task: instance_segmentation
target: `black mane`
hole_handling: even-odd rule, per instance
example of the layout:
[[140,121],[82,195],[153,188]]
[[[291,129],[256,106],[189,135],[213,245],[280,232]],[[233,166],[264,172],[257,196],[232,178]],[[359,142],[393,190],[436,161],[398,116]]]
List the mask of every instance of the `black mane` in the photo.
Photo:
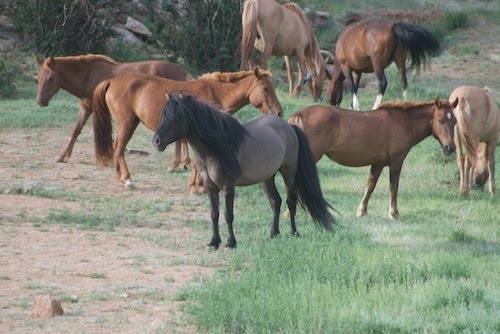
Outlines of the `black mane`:
[[239,177],[241,173],[241,169],[236,156],[243,141],[248,132],[238,121],[229,114],[219,111],[214,107],[201,102],[193,96],[180,93],[176,94],[172,94],[163,112],[172,112],[179,125],[184,128],[183,132],[187,134],[187,139],[196,138],[203,142],[208,154],[218,160],[226,173],[235,178]]

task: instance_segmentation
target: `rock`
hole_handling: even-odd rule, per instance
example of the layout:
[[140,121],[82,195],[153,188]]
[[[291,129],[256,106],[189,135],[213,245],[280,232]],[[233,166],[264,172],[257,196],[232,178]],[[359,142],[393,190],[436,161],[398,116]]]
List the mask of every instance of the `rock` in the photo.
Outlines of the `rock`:
[[113,27],[114,32],[120,37],[118,37],[119,41],[115,41],[114,43],[122,42],[129,46],[134,46],[143,42],[133,33],[132,32],[122,28],[118,27]]
[[148,39],[151,39],[153,35],[152,33],[145,25],[131,17],[127,17],[127,22],[126,20],[125,28],[129,31],[130,31],[136,35],[139,35],[139,37],[144,37]]
[[40,318],[49,318],[54,317],[58,315],[63,315],[64,312],[60,301],[56,298],[52,297],[49,295],[40,295],[36,297],[35,306],[35,315]]

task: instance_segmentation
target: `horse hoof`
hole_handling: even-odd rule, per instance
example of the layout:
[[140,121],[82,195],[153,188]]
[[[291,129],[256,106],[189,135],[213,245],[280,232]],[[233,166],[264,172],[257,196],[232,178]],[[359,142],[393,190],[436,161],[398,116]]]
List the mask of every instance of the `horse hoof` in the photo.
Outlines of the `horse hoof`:
[[389,218],[392,220],[399,220],[400,216],[399,213],[389,213]]
[[236,243],[232,244],[233,243],[229,243],[225,245],[225,249],[227,250],[231,250],[236,248]]
[[65,156],[56,156],[56,160],[55,160],[56,162],[65,163],[67,162],[67,160]]
[[366,211],[359,211],[358,209],[357,215],[356,213],[357,218],[366,218],[368,216]]
[[124,186],[126,190],[131,190],[135,189],[135,187],[130,180],[126,180],[124,183]]

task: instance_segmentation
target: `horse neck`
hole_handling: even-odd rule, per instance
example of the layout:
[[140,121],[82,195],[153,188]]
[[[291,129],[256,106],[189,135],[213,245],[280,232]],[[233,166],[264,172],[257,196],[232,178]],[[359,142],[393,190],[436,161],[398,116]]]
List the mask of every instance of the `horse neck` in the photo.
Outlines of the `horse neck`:
[[83,98],[92,99],[93,93],[97,85],[101,82],[112,77],[112,67],[117,65],[102,61],[98,62],[63,63],[57,64],[59,77],[61,78],[61,88],[62,88],[75,96],[79,98]]
[[420,105],[411,107],[407,110],[402,110],[402,113],[406,116],[408,120],[407,124],[408,129],[408,133],[411,134],[414,144],[414,145],[418,143],[424,139],[432,134],[433,108],[433,104],[425,105]]
[[218,103],[223,111],[227,111],[233,114],[240,109],[246,105],[250,103],[249,96],[249,92],[251,88],[255,81],[256,77],[252,75],[246,78],[240,80],[236,82],[213,82],[212,89],[217,97],[218,95]]

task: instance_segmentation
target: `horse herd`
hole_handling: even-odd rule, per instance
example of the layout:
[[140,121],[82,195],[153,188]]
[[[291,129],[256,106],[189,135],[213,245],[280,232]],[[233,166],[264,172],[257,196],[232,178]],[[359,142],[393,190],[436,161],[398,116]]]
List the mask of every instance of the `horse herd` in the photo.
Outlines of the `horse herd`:
[[[228,248],[237,246],[232,227],[234,192],[236,186],[260,183],[269,200],[273,212],[271,238],[279,234],[279,217],[282,201],[275,184],[275,176],[279,170],[285,182],[292,234],[296,234],[295,217],[297,201],[303,206],[320,226],[330,230],[335,221],[330,211],[334,210],[323,197],[315,164],[323,155],[344,166],[371,166],[365,192],[357,211],[357,217],[366,216],[369,198],[385,165],[390,168],[390,197],[389,218],[399,219],[397,203],[398,184],[403,163],[411,148],[431,134],[438,140],[447,155],[457,150],[457,162],[460,172],[460,192],[467,195],[473,183],[488,184],[490,193],[495,193],[495,150],[500,131],[500,112],[488,88],[462,86],[453,91],[448,100],[437,98],[428,102],[381,102],[387,83],[383,69],[395,61],[399,71],[405,99],[407,86],[406,71],[425,66],[429,57],[439,55],[439,42],[425,29],[414,24],[392,22],[384,19],[361,20],[355,17],[347,22],[336,43],[333,73],[328,73],[313,31],[300,7],[292,3],[282,5],[272,0],[245,0],[242,22],[241,72],[209,73],[194,79],[178,65],[163,61],[120,63],[101,55],[37,58],[39,64],[37,102],[41,106],[47,106],[51,98],[61,88],[79,98],[80,110],[67,142],[57,158],[58,163],[69,159],[78,136],[92,112],[97,164],[107,165],[115,159],[117,177],[127,189],[133,187],[124,156],[126,146],[140,122],[154,132],[153,146],[162,151],[170,143],[176,142],[175,154],[169,169],[186,168],[191,163],[186,149],[181,162],[181,146],[187,147],[186,139],[196,154],[188,184],[190,191],[207,192],[210,199],[213,234],[209,246],[218,248],[221,241],[219,234],[219,192],[225,195],[225,218],[228,228]],[[328,79],[327,98],[331,105],[312,105],[297,112],[286,122],[267,67],[267,60],[270,55],[285,56],[291,95],[298,95],[303,84],[307,83],[315,100],[321,96],[324,80]],[[346,110],[338,107],[342,99],[343,85],[346,80],[352,96],[352,108],[360,109],[356,96],[361,74],[374,72],[379,82],[379,94],[371,111]],[[251,104],[265,114],[243,125],[230,116],[247,104]],[[290,60],[293,55],[298,63],[299,80],[295,86]],[[253,66],[253,46],[262,51],[260,69]],[[116,121],[116,137],[113,145],[112,118]],[[410,60],[408,69],[406,62],[407,54]]]

